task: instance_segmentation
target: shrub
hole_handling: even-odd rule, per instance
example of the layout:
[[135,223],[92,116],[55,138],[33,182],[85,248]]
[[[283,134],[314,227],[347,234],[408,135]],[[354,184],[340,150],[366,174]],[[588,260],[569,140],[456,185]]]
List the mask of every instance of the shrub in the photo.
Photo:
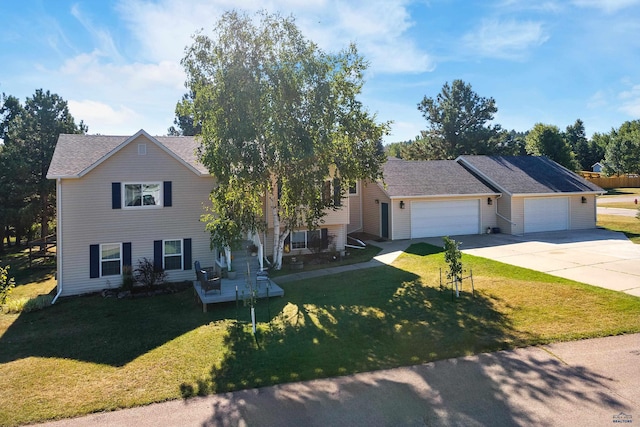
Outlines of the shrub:
[[5,303],[9,295],[15,286],[15,282],[13,278],[9,277],[9,273],[10,266],[4,267],[0,266],[0,305]]
[[123,277],[122,288],[125,290],[131,291],[133,288],[136,281],[133,274],[133,270],[132,266],[126,265],[127,266],[123,266]]
[[453,282],[462,282],[462,274],[463,270],[461,260],[461,252],[459,248],[461,243],[449,238],[448,236],[443,237],[445,253],[445,260],[449,267],[449,271],[447,274],[447,278]]
[[26,313],[40,310],[51,305],[53,298],[51,295],[40,295],[34,298],[29,298],[9,299],[5,305],[5,309],[7,313]]
[[159,268],[154,265],[153,261],[145,257],[142,260],[138,260],[138,267],[134,271],[135,280],[149,287],[152,287],[159,284],[163,283],[166,277],[166,273],[163,269]]

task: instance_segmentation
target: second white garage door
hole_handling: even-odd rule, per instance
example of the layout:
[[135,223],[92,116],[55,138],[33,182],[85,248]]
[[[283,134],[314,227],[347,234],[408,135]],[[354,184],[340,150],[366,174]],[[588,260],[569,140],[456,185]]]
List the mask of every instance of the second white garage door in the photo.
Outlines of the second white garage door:
[[418,202],[411,202],[411,237],[416,238],[452,235],[475,234],[479,234],[479,228],[480,218],[479,211],[479,199],[474,200],[442,201]]
[[548,231],[554,231],[567,230],[569,226],[569,205],[567,197],[559,197],[555,198],[530,198],[524,200],[524,233]]

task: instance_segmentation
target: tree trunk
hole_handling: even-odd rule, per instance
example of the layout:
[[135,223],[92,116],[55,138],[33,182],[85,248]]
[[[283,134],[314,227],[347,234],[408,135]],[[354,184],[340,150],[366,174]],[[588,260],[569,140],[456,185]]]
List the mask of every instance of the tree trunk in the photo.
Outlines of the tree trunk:
[[274,235],[273,258],[274,263],[273,268],[276,270],[280,270],[282,267],[282,261],[284,245],[284,242],[289,233],[286,229],[281,232],[281,224],[278,212],[278,208],[276,203],[272,199],[272,211],[274,227]]

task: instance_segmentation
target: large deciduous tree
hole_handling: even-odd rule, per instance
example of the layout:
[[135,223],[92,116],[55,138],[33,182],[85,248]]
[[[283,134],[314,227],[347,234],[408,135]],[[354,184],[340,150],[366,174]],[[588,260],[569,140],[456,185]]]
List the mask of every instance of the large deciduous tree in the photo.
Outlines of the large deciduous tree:
[[[62,133],[83,133],[88,130],[82,121],[78,126],[69,112],[67,104],[59,95],[38,89],[33,96],[27,98],[24,106],[14,97],[3,95],[3,104],[0,113],[2,120],[0,129],[4,143],[0,161],[2,165],[2,186],[8,188],[8,193],[4,197],[8,199],[2,209],[8,212],[8,217],[13,221],[12,225],[18,229],[25,226],[30,227],[37,218],[40,222],[40,236],[46,236],[49,231],[49,222],[55,212],[55,183],[45,177],[47,173],[58,137]],[[30,222],[24,225],[25,217]]]
[[531,155],[546,156],[552,160],[573,171],[578,170],[579,166],[569,144],[562,133],[556,125],[546,125],[538,122],[526,136],[526,147],[527,153]]
[[[274,234],[274,263],[276,270],[281,266],[284,241],[292,229],[299,227],[317,229],[328,209],[338,208],[346,188],[358,179],[376,180],[381,177],[384,156],[381,139],[388,131],[388,123],[378,123],[358,99],[367,65],[353,44],[337,54],[325,53],[301,34],[293,18],[259,12],[254,18],[232,10],[224,14],[215,26],[213,37],[197,33],[182,62],[187,72],[187,87],[194,94],[193,105],[194,120],[202,125],[200,158],[218,182],[211,194],[212,214],[208,218],[214,222],[209,226],[214,244],[223,243],[235,234],[254,230],[260,226],[266,205],[273,220]],[[335,197],[326,197],[327,179],[331,180]]]
[[417,107],[429,124],[427,130],[421,132],[421,137],[413,147],[407,147],[406,156],[415,159],[452,159],[463,154],[493,154],[497,149],[499,125],[487,126],[488,122],[492,121],[497,110],[494,99],[482,97],[473,91],[471,85],[459,80],[454,80],[452,84],[445,83],[440,93],[434,98],[425,96]]
[[201,133],[201,124],[194,120],[193,111],[193,102],[195,95],[192,91],[183,95],[182,99],[176,104],[175,113],[174,125],[168,129],[168,134],[172,136],[193,136]]
[[619,175],[627,173],[640,173],[640,120],[628,121],[623,123],[618,130],[612,130],[609,142],[606,149],[604,163],[604,172],[609,175]]

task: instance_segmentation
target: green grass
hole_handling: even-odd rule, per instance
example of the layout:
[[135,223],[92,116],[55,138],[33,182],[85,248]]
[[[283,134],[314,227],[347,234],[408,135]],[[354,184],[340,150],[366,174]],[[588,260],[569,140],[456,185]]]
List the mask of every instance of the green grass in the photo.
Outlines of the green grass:
[[205,394],[421,363],[446,358],[528,345],[640,331],[640,298],[590,286],[464,254],[462,263],[473,272],[476,294],[472,298],[469,283],[465,281],[461,298],[453,300],[449,289],[439,289],[439,271],[445,267],[441,249],[425,244],[415,244],[391,266],[385,266],[283,285],[285,297],[257,303],[258,335],[252,337],[246,308],[229,304],[212,307],[209,313],[202,313],[189,291],[143,299],[119,300],[93,296],[64,299],[52,307],[32,313],[0,315],[0,425],[16,425]]
[[613,215],[598,215],[597,225],[610,230],[615,231],[623,232],[630,240],[636,244],[640,244],[640,219],[633,217],[629,217]]
[[607,193],[604,195],[599,197],[605,198],[608,198],[623,195],[633,195],[635,194],[640,195],[640,188],[635,188],[631,187],[633,188],[617,188],[607,189]]
[[637,211],[639,206],[633,202],[613,202],[609,203],[604,203],[597,205],[600,207],[611,208],[615,208],[632,209]]

